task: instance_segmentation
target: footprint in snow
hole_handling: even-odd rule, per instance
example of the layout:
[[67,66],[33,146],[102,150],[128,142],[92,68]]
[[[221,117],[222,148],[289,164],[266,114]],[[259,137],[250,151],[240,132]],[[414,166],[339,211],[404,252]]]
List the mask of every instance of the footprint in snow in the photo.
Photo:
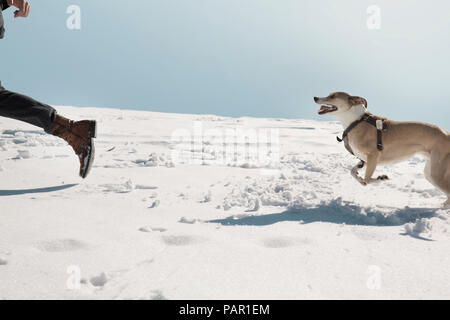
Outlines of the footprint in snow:
[[152,290],[152,295],[150,296],[150,300],[167,300],[160,290],[154,290],[153,292]]
[[274,238],[267,238],[263,240],[263,246],[264,246],[268,248],[282,248],[294,246],[298,244],[308,244],[311,242],[307,239],[300,239],[285,237],[278,237]]
[[181,217],[183,218],[180,218],[178,222],[180,223],[191,224],[195,224],[201,222],[201,220],[193,218]]
[[8,260],[5,258],[0,257],[0,266],[3,266],[8,264]]
[[293,244],[291,240],[286,238],[269,238],[263,240],[263,245],[268,248],[282,248],[292,246]]
[[200,238],[195,237],[191,236],[181,235],[183,236],[163,236],[162,239],[163,240],[165,244],[172,246],[182,246],[191,245],[200,242]]
[[25,138],[16,138],[11,141],[15,144],[24,144],[28,142],[29,141]]
[[32,156],[29,150],[18,150],[18,155],[12,159],[16,160],[29,159],[32,157]]
[[164,228],[157,228],[146,226],[139,228],[139,231],[147,233],[158,232],[165,232],[168,230]]
[[135,190],[135,186],[131,180],[128,180],[128,181],[118,184],[106,184],[100,185],[100,186],[105,189],[103,190],[104,192],[123,193],[129,193]]
[[84,249],[88,247],[86,244],[80,241],[73,239],[57,239],[59,240],[43,241],[39,242],[36,246],[39,250],[49,252],[59,252],[74,251]]
[[102,287],[108,282],[108,278],[104,272],[101,273],[101,274],[90,278],[90,283],[95,287]]
[[159,206],[160,202],[159,200],[155,200],[149,207],[149,209],[157,208]]
[[144,190],[151,190],[158,189],[158,187],[157,186],[149,185],[145,185],[137,184],[136,186],[135,184],[135,189]]

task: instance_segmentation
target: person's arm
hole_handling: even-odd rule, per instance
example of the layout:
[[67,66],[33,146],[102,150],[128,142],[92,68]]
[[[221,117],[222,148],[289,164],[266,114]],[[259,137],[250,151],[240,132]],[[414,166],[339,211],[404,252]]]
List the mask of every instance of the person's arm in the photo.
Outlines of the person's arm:
[[16,18],[21,17],[25,17],[24,18],[28,16],[30,11],[30,5],[27,0],[0,0],[0,38],[1,40],[4,36],[5,30],[3,24],[4,24],[2,15],[2,11],[8,8],[8,7],[13,6],[17,8],[18,9],[14,11],[14,17]]
[[4,5],[6,5],[7,6],[2,8],[5,9],[10,6],[14,6],[18,9],[14,11],[14,17],[16,18],[21,17],[25,18],[28,17],[30,10],[30,5],[27,0],[1,0]]

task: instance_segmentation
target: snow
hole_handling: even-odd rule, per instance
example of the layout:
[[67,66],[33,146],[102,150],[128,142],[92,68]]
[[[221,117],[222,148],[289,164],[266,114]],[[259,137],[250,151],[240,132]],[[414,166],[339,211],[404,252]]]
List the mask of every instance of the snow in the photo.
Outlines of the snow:
[[426,180],[423,174],[425,159],[418,155],[400,164],[378,168],[376,175],[387,174],[390,180],[363,187],[351,177],[350,170],[357,162],[334,137],[342,131],[339,123],[307,120],[232,118],[209,115],[184,115],[112,109],[59,107],[60,112],[74,119],[95,118],[99,125],[94,167],[86,181],[78,178],[78,160],[65,142],[21,122],[0,117],[0,299],[331,299],[450,298],[450,245],[449,210],[440,206],[447,198]]

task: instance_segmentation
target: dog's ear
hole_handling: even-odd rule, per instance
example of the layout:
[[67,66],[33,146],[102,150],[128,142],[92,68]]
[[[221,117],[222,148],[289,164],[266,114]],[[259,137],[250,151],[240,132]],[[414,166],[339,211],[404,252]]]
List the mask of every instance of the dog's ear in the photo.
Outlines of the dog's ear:
[[349,102],[351,106],[363,104],[367,109],[367,100],[361,97],[356,96],[353,96],[349,97]]

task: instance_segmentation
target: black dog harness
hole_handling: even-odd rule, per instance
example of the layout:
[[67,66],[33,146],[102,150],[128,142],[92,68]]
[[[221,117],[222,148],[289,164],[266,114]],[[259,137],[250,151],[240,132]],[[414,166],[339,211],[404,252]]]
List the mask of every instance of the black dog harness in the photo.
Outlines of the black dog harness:
[[[361,119],[355,121],[349,125],[347,129],[343,132],[342,138],[337,137],[338,142],[343,142],[350,132],[362,122],[364,121],[376,127],[377,131],[377,149],[381,151],[383,150],[382,136],[382,132],[387,130],[387,124],[385,120],[374,116],[368,113],[365,113]],[[350,147],[349,147],[346,142],[346,147],[347,145],[352,154],[354,154]]]

